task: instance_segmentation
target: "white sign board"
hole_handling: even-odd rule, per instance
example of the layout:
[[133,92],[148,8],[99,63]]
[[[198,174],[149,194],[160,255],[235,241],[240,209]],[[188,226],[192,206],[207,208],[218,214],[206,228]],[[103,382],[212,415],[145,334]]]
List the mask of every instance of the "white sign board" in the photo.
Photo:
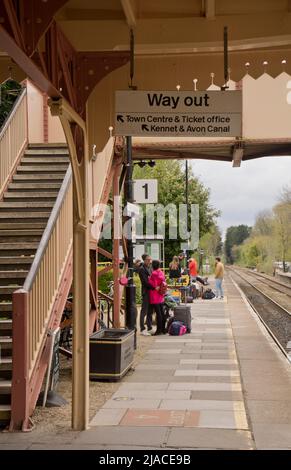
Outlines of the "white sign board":
[[138,244],[133,247],[134,251],[134,258],[137,259],[142,259],[142,256],[145,252],[145,248],[144,244]]
[[159,260],[160,258],[160,244],[158,243],[151,243],[151,256],[153,260]]
[[135,203],[141,204],[146,203],[158,203],[158,181],[155,179],[139,179],[133,181],[134,185],[133,184],[134,199]]
[[115,135],[128,136],[162,136],[166,137],[173,136],[201,137],[205,136],[216,137],[238,137],[242,135],[242,91],[205,91],[201,92],[187,91],[182,92],[168,91],[131,91],[116,91]]

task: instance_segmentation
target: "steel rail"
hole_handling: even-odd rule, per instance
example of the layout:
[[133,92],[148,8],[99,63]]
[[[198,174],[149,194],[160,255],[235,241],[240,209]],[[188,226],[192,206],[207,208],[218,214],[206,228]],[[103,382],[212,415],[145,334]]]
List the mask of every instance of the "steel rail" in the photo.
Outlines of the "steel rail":
[[[251,270],[247,268],[243,268],[239,267],[234,269],[240,270],[260,279],[264,279],[261,282],[267,285],[273,289],[288,296],[289,297],[291,297],[291,285],[289,286],[275,279],[270,278],[262,273],[259,273]],[[273,283],[289,291],[289,293],[278,288],[279,287],[274,287]],[[269,283],[267,282],[265,281],[269,281]]]

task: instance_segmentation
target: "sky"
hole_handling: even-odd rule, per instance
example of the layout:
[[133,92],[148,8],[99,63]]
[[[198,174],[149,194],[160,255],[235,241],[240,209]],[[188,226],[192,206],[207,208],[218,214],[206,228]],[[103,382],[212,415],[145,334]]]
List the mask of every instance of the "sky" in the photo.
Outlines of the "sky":
[[233,168],[231,164],[227,162],[192,160],[191,164],[195,175],[199,177],[201,181],[206,187],[210,188],[211,194],[211,204],[222,212],[221,216],[218,220],[218,224],[224,235],[227,228],[232,225],[246,224],[252,226],[254,223],[256,215],[261,211],[272,208],[276,203],[279,197],[282,187],[287,185],[291,187],[291,157],[268,157],[242,162],[241,168]]

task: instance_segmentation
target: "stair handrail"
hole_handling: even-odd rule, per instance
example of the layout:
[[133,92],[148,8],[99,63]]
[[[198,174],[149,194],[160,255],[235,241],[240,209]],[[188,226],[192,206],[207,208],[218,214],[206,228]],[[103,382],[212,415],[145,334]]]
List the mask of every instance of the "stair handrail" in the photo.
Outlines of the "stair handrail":
[[60,321],[72,280],[73,209],[72,205],[73,195],[73,186],[71,165],[69,165],[59,192],[23,287],[13,293],[13,347],[12,351],[13,359],[11,420],[10,425],[11,430],[21,429],[25,430],[29,429],[29,419],[36,403],[47,368],[49,357],[51,337],[48,332],[55,329]]
[[23,290],[28,292],[30,291],[38,271],[40,265],[44,255],[52,233],[59,215],[63,202],[68,191],[72,180],[72,170],[70,164],[67,170],[56,200],[53,209],[49,218],[41,239],[37,250],[34,257],[32,264],[23,286]]
[[[27,92],[26,88],[24,88],[15,101],[11,110],[5,122],[0,130],[0,153],[1,157],[0,164],[0,199],[8,184],[28,141],[27,105]],[[19,114],[19,120],[18,117],[18,112]]]
[[27,93],[27,89],[24,86],[21,92],[17,97],[13,104],[11,109],[5,121],[0,129],[0,142],[1,140],[3,135],[10,124],[10,123],[17,111],[24,97]]

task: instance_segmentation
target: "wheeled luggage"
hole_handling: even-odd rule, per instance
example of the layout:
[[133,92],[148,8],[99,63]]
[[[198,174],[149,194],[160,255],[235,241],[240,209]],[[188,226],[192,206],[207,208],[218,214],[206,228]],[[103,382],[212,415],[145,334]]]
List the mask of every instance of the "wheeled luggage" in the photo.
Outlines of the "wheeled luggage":
[[174,318],[175,320],[183,322],[186,326],[187,328],[187,332],[190,333],[191,331],[191,307],[186,305],[181,305],[174,308]]

